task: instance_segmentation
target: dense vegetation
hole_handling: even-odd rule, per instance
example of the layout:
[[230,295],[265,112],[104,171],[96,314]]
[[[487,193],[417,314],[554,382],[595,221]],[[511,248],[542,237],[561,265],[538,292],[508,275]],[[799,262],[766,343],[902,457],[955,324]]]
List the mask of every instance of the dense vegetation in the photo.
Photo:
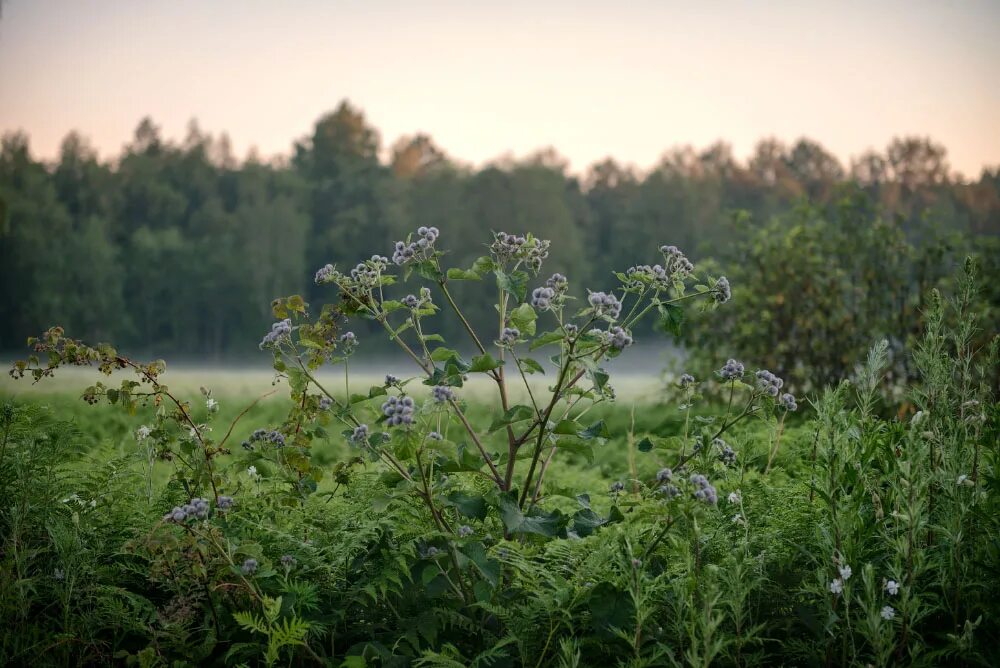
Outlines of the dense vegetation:
[[[847,365],[876,337],[902,340],[918,328],[916,301],[938,277],[951,275],[967,250],[983,250],[978,238],[1000,234],[1000,172],[990,169],[968,182],[949,171],[944,147],[919,137],[894,140],[883,152],[863,155],[846,168],[814,141],[803,139],[790,146],[764,139],[747,162],[737,161],[725,144],[666,152],[661,163],[643,174],[608,159],[575,178],[553,150],[472,170],[450,159],[426,135],[402,139],[385,152],[377,132],[359,111],[346,103],[319,120],[286,161],[234,160],[225,138],[210,137],[193,124],[183,143],[168,143],[149,119],[139,124],[133,141],[112,162],[101,162],[78,134],[67,136],[58,161],[45,165],[32,157],[24,134],[7,134],[0,152],[0,351],[19,351],[26,337],[56,322],[87,340],[112,340],[130,352],[147,356],[246,358],[253,352],[254,334],[269,322],[272,296],[297,292],[313,303],[324,294],[312,282],[312,270],[329,262],[345,266],[420,226],[437,226],[448,234],[452,266],[467,266],[482,253],[482,240],[497,229],[529,230],[559,241],[548,267],[572,277],[581,285],[601,285],[615,268],[625,267],[664,241],[688,250],[696,261],[713,257],[721,266],[752,269],[745,260],[759,231],[797,230],[804,219],[824,222],[806,235],[821,244],[826,230],[837,228],[836,261],[849,260],[849,279],[864,278],[866,291],[882,279],[858,276],[859,267],[880,268],[873,255],[882,252],[892,265],[893,284],[906,281],[904,306],[883,311],[875,299],[869,306],[907,331],[888,330],[869,316],[849,322],[852,340],[825,354],[815,380],[830,381],[830,364]],[[759,273],[771,283],[757,290],[758,277],[748,275],[743,287],[764,299],[783,298],[771,285],[831,261],[826,246],[810,254],[771,248]],[[783,301],[783,320],[766,333],[792,355],[797,353],[787,319],[800,319],[809,299],[798,296]],[[467,318],[479,328],[493,320],[489,305],[470,300]],[[952,249],[939,263],[921,264],[943,239]],[[757,355],[742,345],[755,334],[730,341],[726,354]],[[445,318],[441,331],[451,339],[462,331],[457,318]],[[839,330],[844,320],[838,316],[823,331]],[[785,235],[785,247],[800,248],[800,240]],[[895,252],[905,242],[912,254]]]
[[[998,481],[1000,417],[992,376],[1000,360],[1000,340],[984,328],[974,258],[950,285],[950,297],[931,289],[922,305],[922,332],[894,352],[912,367],[903,405],[881,390],[890,365],[890,341],[875,341],[848,381],[816,380],[807,399],[779,368],[718,358],[713,375],[683,375],[631,412],[617,404],[605,360],[630,353],[635,330],[648,320],[666,334],[681,335],[684,321],[723,321],[744,290],[713,271],[701,272],[673,245],[632,257],[594,285],[539,270],[556,248],[539,238],[496,233],[481,256],[462,263],[439,249],[438,229],[424,226],[392,246],[392,259],[369,254],[349,272],[321,263],[314,281],[326,294],[311,306],[297,294],[273,302],[274,323],[261,341],[290,397],[279,406],[238,408],[206,387],[200,398],[180,397],[167,386],[163,362],[138,362],[108,345],[90,346],[53,327],[31,342],[34,355],[13,365],[12,376],[42,381],[73,364],[123,372],[84,391],[97,416],[70,423],[35,405],[7,403],[0,414],[0,582],[1,660],[7,663],[177,665],[294,663],[345,666],[996,665],[1000,584]],[[368,343],[362,323],[405,351],[417,374],[359,387],[349,363]],[[472,375],[494,385],[492,405],[467,403],[462,396]],[[449,311],[475,354],[468,359],[441,328]],[[330,365],[343,369],[343,392],[320,380],[316,371]],[[493,314],[488,327],[464,315],[466,303]]]

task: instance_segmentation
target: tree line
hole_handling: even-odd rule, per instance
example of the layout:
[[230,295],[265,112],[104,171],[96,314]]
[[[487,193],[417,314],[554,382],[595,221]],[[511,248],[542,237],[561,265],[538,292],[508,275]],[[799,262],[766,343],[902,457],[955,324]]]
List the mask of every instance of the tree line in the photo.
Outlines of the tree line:
[[[375,253],[389,256],[392,243],[421,225],[438,227],[454,251],[451,266],[468,266],[486,249],[491,231],[528,232],[554,241],[545,271],[568,274],[578,294],[613,287],[612,270],[654,261],[659,244],[677,244],[695,261],[737,262],[746,254],[739,244],[757,231],[809,206],[819,213],[836,210],[846,197],[867,214],[850,218],[846,224],[862,226],[890,224],[912,243],[920,244],[931,228],[973,247],[976,238],[1000,236],[1000,167],[985,170],[976,180],[961,180],[948,169],[946,148],[926,138],[894,138],[883,152],[868,152],[845,166],[815,141],[803,138],[789,146],[771,138],[760,141],[748,161],[736,160],[728,144],[670,149],[651,170],[638,171],[608,158],[575,176],[555,150],[544,150],[521,160],[501,159],[477,170],[452,159],[426,135],[403,137],[383,152],[380,135],[359,109],[346,102],[324,115],[284,160],[235,159],[227,138],[206,134],[193,122],[183,142],[166,141],[150,118],[143,120],[118,158],[104,162],[78,133],[68,134],[54,163],[34,159],[25,133],[6,133],[0,149],[0,351],[22,350],[26,338],[57,322],[75,337],[112,342],[136,354],[224,359],[249,358],[272,320],[270,303],[277,296],[298,293],[316,307],[336,296],[311,281],[316,269],[330,262],[344,269]],[[471,320],[484,326],[494,320],[489,299],[472,300]],[[440,328],[445,336],[458,336],[460,324],[442,317]],[[466,301],[485,286],[461,285]],[[785,253],[812,252],[790,245]]]

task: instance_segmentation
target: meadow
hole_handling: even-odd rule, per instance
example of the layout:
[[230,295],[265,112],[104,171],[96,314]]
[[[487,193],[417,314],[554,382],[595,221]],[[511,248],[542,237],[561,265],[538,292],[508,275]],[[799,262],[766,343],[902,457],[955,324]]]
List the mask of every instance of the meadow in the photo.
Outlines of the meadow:
[[[392,260],[375,255],[345,273],[328,264],[316,273],[316,284],[331,286],[331,303],[313,310],[297,295],[274,300],[274,323],[259,345],[273,361],[273,372],[182,370],[77,340],[56,326],[30,341],[30,355],[13,363],[0,412],[0,661],[9,665],[172,665],[497,666],[996,665],[1000,587],[999,516],[996,497],[1000,414],[994,393],[999,341],[983,328],[972,258],[949,294],[929,293],[921,330],[906,353],[912,372],[905,380],[892,373],[900,361],[887,340],[875,339],[842,380],[798,391],[782,377],[800,369],[764,369],[752,359],[718,359],[711,371],[666,373],[616,378],[609,362],[637,351],[632,335],[648,315],[662,332],[678,337],[689,313],[707,321],[730,306],[733,295],[726,277],[700,274],[679,249],[663,245],[657,262],[617,272],[617,289],[574,298],[566,276],[540,274],[549,242],[500,232],[471,267],[446,267],[435,229],[422,227],[396,244]],[[460,282],[483,287],[499,316],[489,336],[469,324],[450,287]],[[362,363],[366,343],[351,328],[360,321],[379,328],[402,355],[383,375]],[[443,312],[459,321],[466,353],[434,331]]]

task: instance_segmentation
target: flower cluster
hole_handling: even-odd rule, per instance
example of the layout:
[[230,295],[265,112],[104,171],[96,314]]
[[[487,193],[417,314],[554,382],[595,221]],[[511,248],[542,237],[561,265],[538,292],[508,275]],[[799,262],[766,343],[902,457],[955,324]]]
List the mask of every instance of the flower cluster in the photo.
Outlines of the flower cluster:
[[149,437],[151,433],[151,428],[145,425],[141,425],[135,432],[135,437],[137,441],[142,441]]
[[369,428],[367,424],[359,424],[353,431],[351,438],[352,442],[357,443],[362,443],[366,441],[369,435]]
[[659,248],[665,259],[665,272],[672,277],[684,279],[694,271],[694,265],[687,258],[676,246],[668,245],[664,245]]
[[182,506],[176,506],[162,518],[165,521],[182,522],[188,519],[207,519],[209,512],[208,500],[197,497],[190,500],[190,502]]
[[568,288],[568,281],[567,277],[559,273],[554,273],[550,278],[546,280],[546,287],[550,288],[558,294],[564,293]]
[[648,282],[654,284],[658,288],[664,289],[669,287],[670,277],[662,265],[657,264],[652,266],[648,265],[636,265],[628,268],[625,273],[628,287],[638,289],[642,288],[644,284]]
[[344,352],[348,354],[354,350],[358,344],[358,340],[355,334],[351,331],[346,331],[339,337],[339,341],[344,350]]
[[332,264],[327,264],[318,270],[315,274],[314,280],[317,285],[320,285],[332,282],[335,280],[338,274]]
[[602,292],[591,292],[588,297],[588,302],[598,316],[607,316],[613,319],[618,319],[622,307],[621,303],[615,295]]
[[280,557],[280,563],[287,569],[291,569],[297,564],[297,560],[294,556],[289,554],[285,554]]
[[520,336],[520,332],[517,328],[509,327],[505,327],[502,332],[499,340],[502,345],[507,346],[511,346],[516,343]]
[[433,256],[434,244],[440,234],[438,228],[420,226],[417,231],[417,239],[411,242],[397,241],[394,246],[392,261],[397,265],[401,266],[413,261],[423,261]]
[[734,359],[729,359],[724,366],[718,373],[725,380],[735,380],[740,379],[744,376],[745,369],[744,364]]
[[731,466],[735,464],[737,454],[730,445],[720,438],[713,439],[713,444],[719,451],[719,460],[727,466]]
[[545,312],[551,308],[552,302],[556,295],[555,290],[549,287],[540,287],[533,290],[531,297],[531,303],[534,308]]
[[793,412],[797,410],[797,403],[796,399],[791,393],[785,393],[781,395],[779,400],[779,404],[788,411]]
[[777,397],[783,384],[783,380],[767,370],[762,369],[755,373],[758,388],[765,393],[773,397]]
[[271,330],[263,338],[259,346],[261,350],[268,348],[273,347],[283,339],[290,336],[292,329],[292,324],[290,319],[285,319],[273,324]]
[[220,495],[217,500],[216,505],[217,509],[221,511],[228,510],[233,506],[235,502],[232,496]]
[[695,499],[702,501],[710,505],[715,505],[718,501],[717,491],[704,475],[698,474],[693,474],[690,478],[690,482],[695,488],[693,495]]
[[279,430],[272,430],[258,429],[253,432],[248,440],[249,445],[255,442],[261,442],[270,443],[278,447],[283,447],[285,444],[285,437]]
[[251,575],[256,572],[259,564],[256,559],[252,558],[248,558],[244,560],[241,566],[241,572],[245,575]]
[[433,399],[439,403],[444,403],[452,400],[455,398],[454,391],[449,387],[445,385],[435,385],[432,391]]
[[474,531],[470,526],[466,525],[459,526],[458,533],[459,537],[467,537],[473,535]]
[[504,232],[497,232],[489,249],[498,262],[504,263],[513,259],[519,259],[524,261],[530,269],[537,274],[541,267],[543,262],[549,255],[550,241],[538,239],[530,239],[525,236],[509,234]]
[[728,279],[724,276],[717,279],[711,289],[711,296],[715,303],[719,304],[723,304],[727,302],[731,299],[731,288]]
[[658,482],[670,482],[673,478],[673,471],[669,468],[664,468],[657,472],[656,478]]
[[678,383],[683,390],[692,385],[696,382],[694,377],[691,374],[685,373],[680,376]]
[[612,349],[620,351],[633,344],[633,340],[630,334],[620,326],[613,326],[608,333],[608,340]]
[[441,441],[444,437],[439,432],[435,431],[428,432],[427,438],[431,440]]
[[499,261],[503,262],[512,259],[518,255],[527,241],[526,236],[513,235],[502,232],[495,233],[494,241],[490,248],[491,252]]
[[399,385],[400,379],[392,374],[386,374],[385,379],[385,386]]
[[319,401],[319,408],[324,411],[329,410],[333,403],[332,399],[326,396],[322,396]]
[[395,396],[391,396],[382,404],[381,408],[383,415],[387,418],[386,422],[391,426],[408,425],[412,424],[414,411],[414,402],[412,398],[407,396],[399,397]]

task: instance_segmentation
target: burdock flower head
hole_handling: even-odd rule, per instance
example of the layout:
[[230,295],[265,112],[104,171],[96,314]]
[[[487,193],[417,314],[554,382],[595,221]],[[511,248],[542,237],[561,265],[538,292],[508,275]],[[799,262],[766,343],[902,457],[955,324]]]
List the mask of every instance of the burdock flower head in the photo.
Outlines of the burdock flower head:
[[614,320],[619,317],[621,310],[621,303],[615,295],[602,292],[591,292],[588,297],[588,302],[598,316],[606,316]]
[[439,228],[420,226],[416,233],[416,239],[412,241],[398,241],[394,244],[392,260],[398,267],[414,261],[418,262],[431,258],[434,252],[434,245],[439,235]]
[[439,403],[444,403],[454,399],[455,397],[454,392],[450,387],[443,385],[437,385],[433,387],[432,393],[434,400]]
[[630,334],[620,326],[614,326],[609,331],[608,339],[612,349],[620,351],[633,344],[633,340]]
[[711,288],[711,296],[715,303],[719,304],[723,304],[727,302],[731,299],[731,288],[728,280],[724,275],[716,280],[714,284]]
[[694,474],[690,477],[690,481],[694,488],[693,496],[696,499],[710,505],[715,505],[718,501],[717,489],[712,485],[704,475],[698,474]]
[[263,338],[260,344],[260,349],[264,349],[273,347],[282,340],[290,338],[292,327],[291,319],[285,319],[273,324],[271,330]]
[[507,347],[514,345],[520,337],[520,332],[517,328],[505,327],[502,332],[500,338],[500,343]]
[[531,298],[531,303],[534,308],[542,311],[546,311],[550,309],[552,305],[552,302],[556,295],[555,290],[549,287],[540,287],[533,290]]
[[720,371],[718,372],[722,379],[727,381],[741,379],[744,374],[745,370],[744,364],[734,359],[729,359]]
[[757,385],[760,390],[773,397],[777,397],[783,384],[783,380],[767,370],[762,369],[757,371],[755,375],[757,380]]
[[401,397],[391,396],[381,405],[382,414],[387,418],[386,422],[391,426],[410,425],[413,421],[414,405],[413,398],[406,396]]
[[664,269],[668,275],[682,279],[688,276],[694,270],[694,266],[676,246],[668,245],[660,246],[660,251],[664,255],[665,263]]

